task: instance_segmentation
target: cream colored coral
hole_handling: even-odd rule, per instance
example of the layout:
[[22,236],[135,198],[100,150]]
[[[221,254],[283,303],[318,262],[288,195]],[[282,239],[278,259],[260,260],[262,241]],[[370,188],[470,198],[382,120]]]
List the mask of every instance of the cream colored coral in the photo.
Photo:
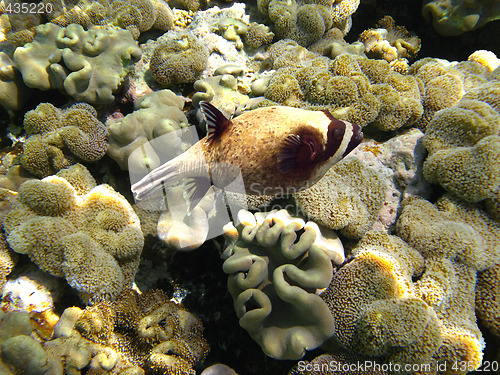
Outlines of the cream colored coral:
[[[69,284],[78,290],[82,299],[86,302],[106,298],[114,298],[123,288],[132,284],[138,265],[143,243],[143,236],[140,229],[139,220],[125,198],[106,185],[94,186],[95,182],[86,169],[77,165],[62,173],[68,180],[56,175],[48,177],[40,181],[33,180],[21,186],[17,200],[4,221],[4,228],[7,234],[7,240],[14,251],[26,254],[42,269],[56,276],[65,278]],[[74,181],[81,194],[67,181]]]
[[400,236],[419,251],[426,257],[432,257],[447,258],[465,264],[470,267],[480,270],[486,269],[500,260],[500,228],[496,222],[490,218],[487,214],[475,207],[464,204],[448,196],[444,196],[438,202],[436,206],[421,198],[409,198],[404,202],[402,212],[397,223],[397,231]]
[[386,187],[385,183],[379,174],[357,159],[349,158],[331,168],[317,184],[295,195],[296,202],[309,218],[329,228],[337,230],[344,235],[351,238],[359,238],[371,228],[381,209]]

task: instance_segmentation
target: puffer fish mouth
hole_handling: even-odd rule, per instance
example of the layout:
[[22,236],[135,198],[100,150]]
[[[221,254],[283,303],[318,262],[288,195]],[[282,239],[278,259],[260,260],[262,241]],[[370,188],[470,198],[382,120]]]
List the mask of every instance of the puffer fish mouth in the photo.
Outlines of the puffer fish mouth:
[[352,125],[352,129],[353,135],[352,133],[351,139],[342,157],[344,157],[347,155],[359,145],[363,139],[362,127],[357,124],[350,124]]

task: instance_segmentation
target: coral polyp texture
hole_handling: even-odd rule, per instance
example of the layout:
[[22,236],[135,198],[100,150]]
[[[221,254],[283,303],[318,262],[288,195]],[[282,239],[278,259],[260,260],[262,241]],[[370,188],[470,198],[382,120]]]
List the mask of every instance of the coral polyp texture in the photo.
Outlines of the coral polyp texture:
[[328,289],[321,295],[328,304],[335,319],[336,329],[333,339],[361,361],[368,358],[377,362],[397,364],[402,367],[394,373],[401,374],[413,373],[403,366],[420,364],[427,366],[427,373],[436,373],[440,363],[450,367],[455,361],[467,361],[470,367],[465,372],[478,368],[481,364],[484,341],[476,324],[474,294],[476,279],[475,270],[461,263],[437,256],[425,257],[398,237],[377,231],[367,233],[353,250],[354,259],[336,272]]
[[284,105],[312,109],[326,109],[335,117],[365,126],[369,124],[378,130],[389,131],[411,126],[424,114],[421,99],[423,87],[415,77],[394,72],[386,61],[374,60],[359,56],[344,54],[338,56],[333,60],[313,53],[289,40],[282,40],[272,45],[269,51],[276,72],[271,76],[264,94],[268,102],[263,102],[259,105]]
[[[134,104],[134,111],[126,116],[121,118],[110,118],[106,123],[109,129],[109,144],[107,152],[110,157],[119,164],[121,169],[126,170],[130,168],[137,173],[146,170],[147,166],[154,168],[159,165],[159,161],[150,160],[153,158],[138,158],[139,154],[135,153],[135,157],[131,158],[130,157],[134,150],[152,140],[173,131],[181,129],[188,126],[188,121],[182,110],[186,100],[170,90],[160,90],[149,93],[136,100]],[[173,136],[173,141],[177,138]]]
[[468,91],[455,106],[442,110],[435,115],[429,124],[424,139],[424,144],[429,152],[429,156],[424,165],[424,176],[431,182],[439,184],[451,193],[470,203],[482,203],[487,211],[495,218],[500,218],[500,192],[498,188],[500,184],[500,81],[495,80]]
[[483,0],[475,0],[467,2],[460,0],[445,1],[441,0],[434,0],[428,2],[423,6],[422,11],[423,16],[428,22],[432,22],[432,26],[436,32],[444,36],[455,36],[479,28],[489,22],[500,19],[500,11],[496,2],[491,0],[481,1]]
[[91,105],[84,103],[77,103],[68,108],[62,110],[49,103],[41,103],[34,110],[28,111],[25,115],[23,124],[28,137],[24,145],[20,161],[24,168],[32,174],[38,177],[46,177],[79,161],[95,162],[103,157],[106,152],[108,131],[105,126],[96,118],[97,112]]
[[413,59],[420,49],[421,43],[419,38],[406,30],[404,27],[396,26],[395,22],[391,16],[384,16],[377,24],[378,28],[366,30],[357,39],[365,45],[365,51],[368,57],[373,58],[383,59],[390,62],[400,59]]
[[[122,292],[116,302],[102,301],[83,310],[77,307],[70,307],[65,309],[56,325],[51,339],[41,343],[30,337],[32,330],[27,312],[9,312],[0,323],[2,354],[0,367],[5,374],[17,373],[57,375],[70,374],[142,374],[195,375],[194,366],[205,357],[210,348],[203,336],[203,326],[200,320],[182,305],[171,301],[161,290],[152,290],[142,294],[127,289]],[[30,360],[26,360],[25,352],[30,352]]]
[[129,69],[141,56],[141,51],[136,42],[129,31],[111,27],[91,29],[87,31],[79,24],[71,24],[66,27],[60,27],[52,23],[37,26],[34,40],[22,47],[17,48],[14,54],[14,60],[22,75],[25,85],[42,90],[59,89],[78,101],[83,101],[93,104],[100,104],[111,103],[115,98],[113,94],[117,91]]
[[69,285],[76,289],[84,302],[115,298],[123,288],[131,286],[138,266],[143,244],[143,235],[141,231],[138,218],[128,202],[108,185],[96,186],[96,182],[84,166],[78,164],[42,180],[30,180],[21,185],[17,197],[10,211],[4,219],[3,225],[9,246],[17,253],[26,254],[40,269],[55,276],[65,278]]
[[52,11],[47,14],[48,21],[57,25],[65,27],[73,23],[78,24],[87,29],[93,26],[99,26],[114,25],[130,31],[136,40],[140,34],[151,29],[155,29],[164,32],[172,28],[173,24],[173,17],[169,6],[164,2],[145,0],[101,0],[97,1],[89,0],[65,3],[59,0],[52,0],[46,2],[52,4]]
[[183,83],[190,83],[195,81],[206,67],[209,54],[208,50],[192,33],[185,33],[176,37],[168,38],[154,50],[150,63],[151,74],[157,82],[165,86]]
[[335,233],[325,228],[321,229],[313,222],[305,223],[302,219],[291,217],[286,210],[254,214],[243,210],[238,213],[239,226],[235,227],[231,222],[225,229],[224,235],[228,244],[222,256],[225,260],[223,270],[229,275],[228,288],[234,300],[234,306],[242,326],[262,348],[267,355],[279,359],[297,359],[302,357],[306,351],[316,348],[328,339],[335,332],[335,323],[327,307],[315,291],[327,286],[332,276],[333,269],[332,262],[339,264],[344,260],[343,247]]
[[329,228],[336,230],[343,235],[350,238],[361,238],[363,234],[370,230],[382,209],[386,188],[386,184],[382,177],[375,171],[370,169],[367,165],[355,158],[349,158],[331,168],[315,185],[296,194],[295,197],[297,204],[310,219]]

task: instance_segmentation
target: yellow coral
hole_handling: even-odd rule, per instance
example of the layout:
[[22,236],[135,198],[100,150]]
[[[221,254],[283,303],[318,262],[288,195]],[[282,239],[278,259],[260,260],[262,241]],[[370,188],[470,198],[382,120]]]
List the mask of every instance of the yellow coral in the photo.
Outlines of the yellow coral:
[[359,238],[371,228],[381,209],[386,187],[380,176],[357,159],[352,158],[339,163],[331,168],[320,181],[311,187],[295,195],[298,205],[308,217],[329,228],[337,230],[344,235],[351,238]]
[[26,112],[24,120],[24,125],[29,137],[25,144],[21,162],[24,168],[36,176],[44,177],[54,173],[63,168],[75,163],[77,159],[89,161],[96,161],[103,157],[107,147],[107,138],[108,132],[104,124],[97,120],[95,108],[87,104],[78,103],[62,111],[49,103],[41,103],[33,110]]
[[[85,302],[107,298],[114,298],[123,288],[131,285],[139,263],[139,259],[143,244],[143,237],[139,224],[139,220],[125,198],[106,185],[92,187],[95,182],[85,168],[77,165],[64,172],[68,180],[58,176],[50,176],[41,181],[31,180],[21,186],[17,200],[4,221],[4,228],[7,234],[7,240],[14,251],[27,254],[42,269],[56,276],[64,277],[70,285],[77,289]],[[77,190],[83,194],[78,195],[76,190],[67,180],[76,182]]]
[[158,46],[154,51],[150,61],[150,70],[155,80],[161,84],[166,86],[174,84],[194,82],[206,67],[209,53],[207,48],[193,35],[187,33],[175,38],[167,39],[165,43]]

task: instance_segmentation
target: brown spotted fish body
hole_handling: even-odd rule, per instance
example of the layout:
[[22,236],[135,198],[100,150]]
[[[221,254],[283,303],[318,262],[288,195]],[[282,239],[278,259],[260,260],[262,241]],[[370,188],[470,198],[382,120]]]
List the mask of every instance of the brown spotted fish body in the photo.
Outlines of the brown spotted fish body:
[[259,108],[245,113],[231,120],[226,119],[221,112],[208,102],[201,102],[201,108],[207,123],[207,136],[194,145],[184,153],[153,170],[141,180],[132,186],[132,190],[137,200],[147,196],[164,184],[178,183],[185,178],[195,178],[210,175],[213,184],[224,189],[234,178],[234,170],[241,172],[246,192],[250,194],[265,195],[292,193],[312,186],[336,163],[344,157],[360,143],[363,137],[360,126],[336,119],[327,111],[313,111],[281,106]]

